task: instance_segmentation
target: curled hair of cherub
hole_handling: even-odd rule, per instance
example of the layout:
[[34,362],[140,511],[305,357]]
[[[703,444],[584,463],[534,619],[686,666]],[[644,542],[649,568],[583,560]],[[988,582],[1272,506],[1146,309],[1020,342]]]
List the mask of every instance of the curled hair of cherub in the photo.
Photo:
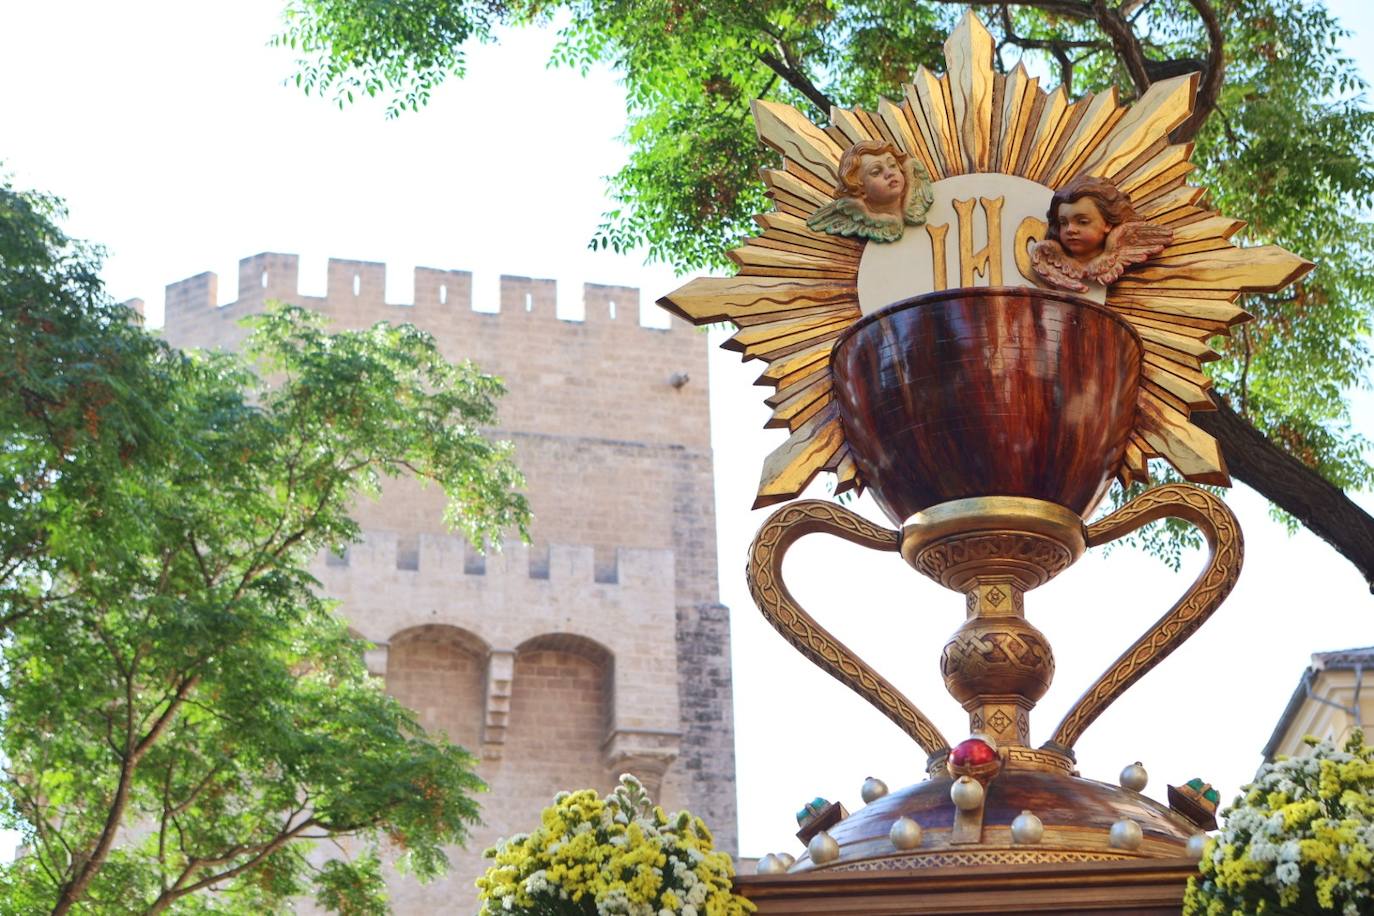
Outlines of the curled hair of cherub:
[[1090,176],[1079,176],[1053,194],[1047,213],[1047,239],[1060,241],[1057,212],[1061,205],[1075,202],[1085,197],[1092,199],[1108,226],[1113,227],[1139,218],[1134,209],[1128,196],[1108,179]]
[[863,183],[859,174],[863,155],[881,155],[888,153],[893,155],[899,167],[904,168],[910,156],[891,143],[879,140],[868,140],[854,144],[841,155],[837,170],[837,180],[835,191],[837,197],[863,198]]

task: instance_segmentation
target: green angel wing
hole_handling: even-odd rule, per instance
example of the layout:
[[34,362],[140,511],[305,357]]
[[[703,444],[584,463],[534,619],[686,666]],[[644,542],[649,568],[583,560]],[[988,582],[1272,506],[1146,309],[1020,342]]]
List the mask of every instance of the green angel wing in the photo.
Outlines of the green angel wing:
[[835,235],[865,238],[880,242],[891,242],[901,238],[904,228],[903,221],[890,217],[876,216],[868,212],[859,200],[849,197],[840,197],[818,208],[807,220],[807,226],[813,230]]

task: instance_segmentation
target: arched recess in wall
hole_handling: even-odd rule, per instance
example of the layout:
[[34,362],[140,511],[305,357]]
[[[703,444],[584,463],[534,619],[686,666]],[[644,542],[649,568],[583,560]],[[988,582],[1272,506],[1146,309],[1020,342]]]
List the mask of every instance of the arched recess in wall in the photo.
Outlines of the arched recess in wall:
[[415,712],[419,721],[427,730],[444,732],[452,742],[478,754],[481,739],[484,705],[486,664],[490,648],[484,640],[467,630],[449,625],[430,624],[399,631],[388,640],[385,680],[387,691]]
[[504,757],[507,766],[521,770],[518,781],[545,802],[561,789],[593,788],[606,792],[613,774],[607,775],[602,756],[613,707],[614,655],[609,649],[592,639],[572,634],[546,634],[528,640],[517,647],[514,665],[510,721]]

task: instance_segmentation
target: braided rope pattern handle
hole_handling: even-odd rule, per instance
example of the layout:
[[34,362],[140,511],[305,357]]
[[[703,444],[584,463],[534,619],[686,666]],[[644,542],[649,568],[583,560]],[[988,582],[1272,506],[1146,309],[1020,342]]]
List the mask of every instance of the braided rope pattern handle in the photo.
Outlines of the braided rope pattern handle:
[[1089,548],[1116,540],[1153,521],[1170,516],[1191,523],[1203,533],[1210,551],[1206,567],[1179,601],[1141,637],[1083,694],[1059,724],[1049,745],[1068,751],[1086,729],[1116,699],[1186,640],[1212,615],[1234,587],[1243,561],[1243,537],[1235,516],[1219,498],[1197,487],[1184,484],[1168,484],[1147,492],[1086,529]]
[[788,504],[771,515],[761,527],[750,548],[747,576],[750,592],[766,620],[809,660],[860,695],[911,736],[931,756],[948,748],[948,743],[936,727],[897,689],[817,623],[793,598],[782,579],[781,570],[785,553],[795,541],[809,533],[827,533],[871,549],[896,552],[900,547],[900,533],[874,524],[841,506],[821,500],[804,500]]

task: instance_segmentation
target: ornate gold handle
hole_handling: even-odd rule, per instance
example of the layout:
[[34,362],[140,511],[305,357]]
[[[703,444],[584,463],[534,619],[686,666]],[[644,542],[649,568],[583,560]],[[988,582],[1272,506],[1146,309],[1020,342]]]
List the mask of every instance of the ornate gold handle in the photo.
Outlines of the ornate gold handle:
[[1208,619],[1233,588],[1243,561],[1243,538],[1236,518],[1222,501],[1205,490],[1186,484],[1169,484],[1148,491],[1087,529],[1087,546],[1092,547],[1111,542],[1157,519],[1172,517],[1189,522],[1201,530],[1209,546],[1207,566],[1180,600],[1103,674],[1066,714],[1046,747],[1067,752],[1086,729],[1111,703],[1196,631]]
[[751,545],[747,576],[752,597],[769,623],[809,660],[855,691],[910,735],[931,756],[948,749],[948,743],[935,726],[898,690],[819,625],[793,598],[782,579],[781,568],[785,553],[795,541],[809,533],[824,532],[872,549],[896,552],[900,545],[900,533],[874,524],[842,507],[822,500],[805,500],[786,505],[767,518]]

